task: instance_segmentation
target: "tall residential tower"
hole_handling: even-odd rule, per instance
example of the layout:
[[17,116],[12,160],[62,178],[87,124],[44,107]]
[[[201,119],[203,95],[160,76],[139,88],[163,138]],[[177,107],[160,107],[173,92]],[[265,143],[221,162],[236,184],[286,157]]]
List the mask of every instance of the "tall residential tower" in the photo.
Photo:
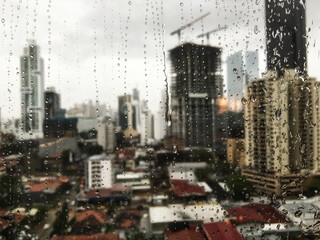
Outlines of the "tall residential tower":
[[44,111],[44,79],[43,60],[40,56],[40,49],[34,40],[30,40],[27,47],[24,48],[24,53],[20,59],[21,67],[20,65],[21,73],[21,109],[22,131],[27,134],[29,134],[28,138],[38,138],[43,136],[42,127],[43,129]]
[[320,124],[319,92],[319,83],[312,78],[306,79],[301,77],[293,70],[286,70],[285,74],[281,77],[277,77],[275,72],[261,79],[255,80],[246,87],[245,99],[252,99],[245,105],[245,130],[246,152],[246,162],[250,165],[243,172],[258,190],[279,195],[284,191],[291,192],[297,192],[301,191],[301,180],[299,180],[303,174],[319,172],[320,166]]

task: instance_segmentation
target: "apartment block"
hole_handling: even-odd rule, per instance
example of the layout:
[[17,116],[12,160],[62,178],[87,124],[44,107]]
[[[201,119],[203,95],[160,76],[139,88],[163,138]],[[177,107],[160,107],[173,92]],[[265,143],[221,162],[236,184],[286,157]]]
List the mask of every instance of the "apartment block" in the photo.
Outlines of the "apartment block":
[[[282,77],[278,77],[276,72],[269,71],[267,75],[263,78],[255,80],[246,86],[245,98],[243,102],[245,105],[245,140],[247,168],[243,170],[243,174],[251,181],[258,190],[278,194],[285,191],[290,184],[302,185],[298,179],[307,174],[313,174],[319,172],[320,132],[320,127],[318,123],[320,119],[319,102],[319,83],[313,78],[306,78],[298,74],[293,70],[286,70]],[[299,191],[300,187],[297,186],[290,191]],[[267,185],[268,179],[275,183]],[[288,178],[292,180],[283,181]]]

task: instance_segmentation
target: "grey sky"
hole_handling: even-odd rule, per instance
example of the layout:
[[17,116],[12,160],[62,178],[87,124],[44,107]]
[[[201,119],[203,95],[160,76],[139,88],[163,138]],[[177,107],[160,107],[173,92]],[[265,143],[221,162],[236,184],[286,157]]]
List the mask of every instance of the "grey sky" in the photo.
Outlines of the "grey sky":
[[[28,38],[36,40],[41,49],[41,54],[45,64],[45,87],[54,86],[62,95],[62,106],[66,108],[89,99],[98,100],[102,103],[106,103],[112,107],[117,107],[117,96],[126,93],[130,93],[133,87],[138,87],[143,98],[149,99],[150,107],[154,112],[158,107],[161,89],[165,87],[164,64],[164,50],[166,54],[165,62],[167,75],[170,76],[170,66],[166,51],[178,45],[178,36],[170,36],[170,32],[189,22],[210,10],[211,15],[183,32],[183,40],[201,43],[201,39],[196,39],[197,35],[223,25],[228,24],[229,28],[211,36],[211,45],[223,47],[223,54],[224,60],[228,54],[241,50],[258,50],[262,58],[265,47],[264,24],[264,0],[191,0],[185,1],[163,0],[133,0],[129,1],[115,0],[37,0],[26,1],[18,0],[5,1],[1,0],[0,45],[0,59],[1,63],[0,74],[1,87],[0,92],[0,103],[2,110],[2,118],[19,117],[20,113],[20,92],[19,59]],[[307,0],[307,25],[312,29],[309,33],[309,74],[320,79],[319,60],[319,45],[316,38],[320,33],[320,19],[317,13],[320,3],[316,0]],[[264,70],[264,59],[260,59],[261,72]]]

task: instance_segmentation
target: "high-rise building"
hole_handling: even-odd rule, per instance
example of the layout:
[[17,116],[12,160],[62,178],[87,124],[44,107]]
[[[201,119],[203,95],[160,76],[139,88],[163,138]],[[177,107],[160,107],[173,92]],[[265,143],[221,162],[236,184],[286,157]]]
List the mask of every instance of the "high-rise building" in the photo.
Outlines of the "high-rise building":
[[60,104],[60,94],[59,94],[56,92],[54,87],[52,87],[45,91],[44,95],[45,101],[44,106],[45,104],[45,117],[46,119],[50,119],[58,117],[61,111]]
[[141,133],[140,135],[141,139],[141,143],[142,145],[146,144],[150,144],[153,142],[154,138],[154,116],[150,110],[148,108],[147,103],[146,101],[142,101],[141,108],[142,109],[141,114]]
[[138,105],[137,104],[133,104],[132,96],[129,94],[121,96],[118,97],[119,109],[119,124],[121,129],[124,133],[126,138],[131,137],[137,137],[139,134],[137,130],[137,122],[141,120],[137,118],[137,111],[139,111]]
[[227,161],[232,165],[238,167],[242,167],[247,165],[245,161],[245,142],[243,138],[228,138],[227,141]]
[[166,98],[167,96],[166,91],[164,88],[161,92],[161,95],[159,105],[159,109],[156,113],[154,117],[154,136],[155,140],[160,140],[164,138],[166,134],[166,105],[167,100]]
[[242,99],[244,91],[244,86],[254,79],[258,77],[258,52],[254,51],[239,51],[227,57],[227,87],[228,106],[229,110],[234,111],[241,111],[242,109],[241,99]]
[[288,1],[270,0],[265,0],[266,12],[266,19],[267,41],[267,65],[268,69],[277,71],[281,75],[282,73],[281,68],[293,69],[298,67],[301,73],[305,73],[307,70],[307,62],[306,45],[307,41],[306,32],[305,4],[305,0],[292,0]]
[[104,154],[100,155],[95,155],[89,158],[85,163],[85,174],[86,188],[89,189],[95,189],[108,188],[106,189],[112,188],[113,182],[113,172],[112,163],[113,155],[107,155]]
[[140,100],[140,94],[138,89],[136,88],[134,88],[133,91],[133,100],[135,100],[139,102]]
[[168,136],[184,140],[184,147],[213,147],[214,138],[214,113],[217,111],[216,106],[216,100],[223,95],[223,82],[221,66],[221,48],[193,44],[189,42],[170,50],[172,79],[171,94],[171,125],[169,129]]
[[109,117],[105,117],[98,126],[97,131],[98,136],[97,137],[98,144],[102,146],[105,151],[109,152],[113,152],[115,145],[115,129],[113,121]]
[[31,134],[27,137],[33,138],[37,138],[42,137],[43,133],[42,131],[44,116],[44,79],[43,60],[40,56],[40,49],[34,40],[30,40],[27,47],[24,48],[24,52],[20,59],[21,79],[21,111],[22,131],[25,133]]
[[312,78],[307,79],[299,76],[294,70],[286,70],[285,74],[281,77],[276,77],[276,72],[271,72],[263,78],[255,80],[246,86],[245,119],[246,161],[249,165],[243,172],[258,190],[273,194],[280,195],[283,191],[292,192],[297,192],[301,191],[301,174],[318,172],[320,167],[320,125],[318,124],[320,120],[319,97],[319,83]]

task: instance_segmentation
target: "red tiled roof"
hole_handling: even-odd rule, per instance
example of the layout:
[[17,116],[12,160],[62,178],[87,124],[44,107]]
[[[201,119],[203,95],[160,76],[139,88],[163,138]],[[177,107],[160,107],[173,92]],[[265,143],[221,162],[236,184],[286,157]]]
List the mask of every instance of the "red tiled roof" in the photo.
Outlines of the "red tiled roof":
[[208,223],[203,225],[203,228],[208,240],[243,240],[243,238],[239,232],[234,228],[230,222],[231,221],[225,221],[227,222]]
[[57,236],[50,239],[52,240],[121,240],[121,238],[119,238],[118,234],[96,234],[94,235],[89,236],[85,235],[73,235]]
[[200,228],[198,227],[192,226],[190,227],[179,231],[173,232],[169,231],[171,230],[167,230],[165,231],[166,239],[169,240],[202,240],[206,239],[204,234]]
[[112,194],[112,193],[111,189],[101,189],[97,190],[91,190],[86,193],[85,192],[85,197],[91,198],[89,197],[95,197],[99,196],[100,197],[104,197],[111,196]]
[[131,227],[132,225],[132,220],[130,219],[125,219],[124,222],[123,221],[120,225],[120,227],[125,228]]
[[184,180],[172,179],[171,182],[173,191],[177,196],[181,197],[185,196],[200,195],[204,195],[206,194],[204,190],[198,185],[194,184],[190,184],[188,181]]
[[59,176],[59,181],[63,183],[65,183],[69,182],[69,178],[66,176],[61,176],[60,178]]
[[15,223],[17,225],[23,220],[25,216],[23,214],[11,213],[10,211],[4,210],[0,210],[0,231],[1,231],[8,227],[10,224]]
[[42,182],[36,181],[27,181],[25,184],[25,186],[29,186],[31,192],[39,192],[43,191],[47,189],[51,189],[56,190],[61,184],[65,182],[65,177],[62,182],[60,179],[60,178],[58,179],[50,179],[46,181],[40,181]]
[[57,154],[53,154],[47,157],[50,159],[54,159],[61,158],[62,157],[62,153],[55,153]]
[[237,223],[247,223],[251,222],[268,223],[282,223],[291,222],[288,220],[271,206],[270,205],[260,204],[250,204],[252,205],[247,205],[245,206],[228,209],[227,210],[228,213],[233,216],[236,217]]
[[79,213],[77,213],[76,218],[76,222],[81,222],[90,217],[92,217],[96,219],[100,224],[102,224],[106,221],[107,217],[107,214],[102,210],[86,210]]
[[135,150],[133,149],[129,149],[125,148],[127,149],[123,149],[117,150],[116,149],[115,154],[124,154],[125,156],[134,157],[135,155]]

